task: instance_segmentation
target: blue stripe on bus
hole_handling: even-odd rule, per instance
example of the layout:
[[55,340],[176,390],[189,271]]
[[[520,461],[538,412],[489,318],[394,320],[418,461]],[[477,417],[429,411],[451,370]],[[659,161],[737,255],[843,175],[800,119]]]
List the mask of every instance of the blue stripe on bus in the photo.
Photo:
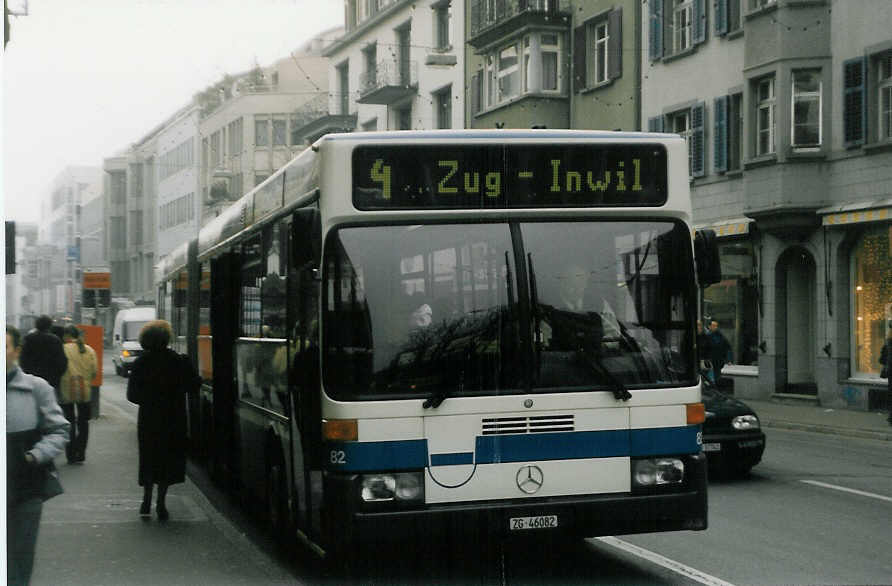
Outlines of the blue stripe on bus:
[[326,467],[331,470],[346,471],[422,469],[428,466],[428,460],[427,439],[374,442],[332,442],[327,445],[328,453],[325,458]]
[[465,465],[474,463],[474,454],[471,452],[460,452],[458,453],[453,453],[431,454],[430,459],[430,463],[431,467],[455,465]]
[[610,430],[585,432],[487,436],[477,437],[476,444],[476,460],[478,464],[546,460],[596,458],[624,456],[629,454],[629,430]]
[[619,457],[637,457],[695,453],[701,450],[696,438],[700,426],[685,426],[681,427],[598,431],[583,432],[477,436],[474,453],[468,452],[441,453],[429,455],[428,443],[425,439],[378,442],[349,442],[328,444],[329,453],[325,460],[328,469],[353,472],[369,470],[401,470],[453,465],[596,458]]
[[701,447],[697,440],[700,427],[695,425],[681,427],[640,429],[631,430],[631,456],[645,456],[695,453],[700,451]]

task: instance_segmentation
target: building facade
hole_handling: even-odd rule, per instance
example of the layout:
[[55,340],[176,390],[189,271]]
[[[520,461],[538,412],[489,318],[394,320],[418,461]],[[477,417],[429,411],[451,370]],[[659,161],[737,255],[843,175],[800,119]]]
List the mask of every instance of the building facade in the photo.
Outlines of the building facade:
[[309,135],[320,136],[324,132],[460,128],[464,127],[464,61],[463,46],[464,4],[457,0],[348,0],[345,5],[345,35],[323,52],[329,60],[329,89],[327,112],[306,126]]
[[310,137],[305,133],[307,123],[321,116],[327,110],[328,61],[321,54],[324,48],[341,35],[341,29],[333,29],[322,33],[287,56],[266,67],[257,66],[248,72],[226,76],[219,83],[196,96],[195,102],[198,108],[198,155],[196,168],[200,185],[198,204],[202,223],[214,217],[245,193],[258,185],[307,146]]
[[838,0],[655,0],[642,13],[642,124],[650,130],[678,133],[687,140],[695,223],[714,228],[721,239],[723,281],[703,291],[703,315],[719,324],[732,346],[731,364],[723,370],[739,396],[755,398],[790,395],[829,406],[871,409],[883,404],[885,381],[880,379],[879,350],[892,327],[892,73],[892,6],[881,0],[852,3]]
[[466,82],[468,101],[466,126],[470,128],[528,128],[535,127],[615,130],[638,130],[640,121],[640,2],[621,0],[466,0]]
[[76,320],[80,318],[82,220],[82,207],[102,195],[102,172],[98,167],[82,166],[68,166],[53,179],[50,192],[41,203],[41,218],[38,228],[38,241],[43,247],[35,251],[42,260],[38,271],[39,279],[37,286],[35,311],[40,314],[44,313],[59,319],[67,318]]

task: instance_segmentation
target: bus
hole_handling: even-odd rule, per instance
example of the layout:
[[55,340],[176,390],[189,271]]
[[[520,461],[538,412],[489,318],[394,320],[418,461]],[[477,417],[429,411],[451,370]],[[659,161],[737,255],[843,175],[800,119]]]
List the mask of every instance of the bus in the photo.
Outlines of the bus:
[[698,288],[719,280],[714,234],[692,232],[686,143],[674,134],[539,130],[371,132],[326,135],[216,217],[160,265],[157,275],[157,308],[174,328],[176,349],[190,354],[204,381],[198,396],[188,398],[190,449],[215,479],[258,510],[281,539],[307,541],[318,553],[348,552],[367,543],[465,530],[497,537],[548,535],[595,536],[707,528],[706,462],[701,447],[702,408],[696,342]]

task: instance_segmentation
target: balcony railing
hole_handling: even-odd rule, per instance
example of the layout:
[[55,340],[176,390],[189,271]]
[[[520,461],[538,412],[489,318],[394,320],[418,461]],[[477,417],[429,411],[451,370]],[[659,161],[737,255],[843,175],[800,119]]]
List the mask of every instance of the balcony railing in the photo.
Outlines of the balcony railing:
[[470,4],[471,16],[470,37],[472,38],[516,16],[523,14],[556,15],[559,10],[559,0],[471,0]]
[[378,62],[375,70],[363,72],[360,77],[359,103],[368,104],[380,104],[387,105],[410,95],[417,93],[418,79],[418,65],[416,61],[393,59]]

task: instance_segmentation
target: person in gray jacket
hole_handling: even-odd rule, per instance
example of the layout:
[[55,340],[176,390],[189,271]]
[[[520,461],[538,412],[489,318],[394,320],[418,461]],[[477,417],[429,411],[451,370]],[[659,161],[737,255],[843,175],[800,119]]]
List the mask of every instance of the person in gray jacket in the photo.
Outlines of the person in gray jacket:
[[43,484],[46,477],[44,468],[63,452],[69,437],[69,424],[56,400],[53,387],[42,378],[24,373],[18,365],[22,342],[21,334],[15,327],[6,325],[6,434],[7,488],[7,553],[8,585],[28,584],[31,576],[43,501]]

